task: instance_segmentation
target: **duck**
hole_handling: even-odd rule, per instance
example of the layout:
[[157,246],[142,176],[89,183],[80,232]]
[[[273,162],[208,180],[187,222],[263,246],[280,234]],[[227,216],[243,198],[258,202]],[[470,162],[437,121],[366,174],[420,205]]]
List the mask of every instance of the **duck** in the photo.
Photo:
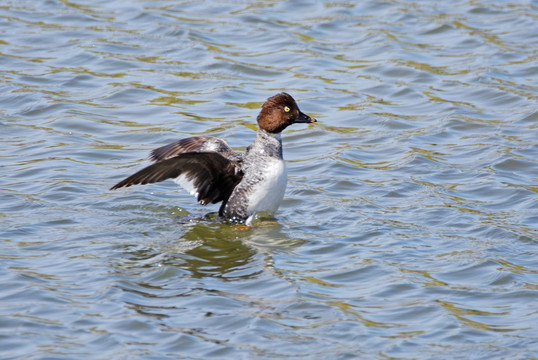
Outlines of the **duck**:
[[316,119],[303,113],[292,96],[284,91],[268,98],[263,104],[257,118],[258,129],[254,141],[249,145],[244,153],[236,152],[222,139],[212,136],[196,136],[182,139],[151,151],[149,158],[153,163],[112,186],[111,190],[137,185],[149,184],[171,179],[195,196],[201,205],[220,203],[219,217],[232,222],[250,224],[257,214],[274,215],[283,199],[287,183],[287,175],[286,164],[283,158],[281,134],[288,126],[299,123],[315,123]]

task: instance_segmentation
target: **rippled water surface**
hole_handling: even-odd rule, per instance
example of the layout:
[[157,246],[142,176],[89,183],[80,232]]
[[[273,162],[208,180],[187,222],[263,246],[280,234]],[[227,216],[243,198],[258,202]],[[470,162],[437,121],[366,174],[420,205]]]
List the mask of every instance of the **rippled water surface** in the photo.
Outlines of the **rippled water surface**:
[[[538,350],[538,14],[536,1],[266,1],[0,0],[0,347],[3,359],[369,359],[537,359]],[[303,111],[317,118],[319,123],[291,127],[282,135],[289,176],[285,199],[274,220],[259,221],[251,229],[212,221],[184,221],[217,211],[218,206],[202,207],[170,181],[109,192],[108,188],[148,163],[145,157],[152,149],[184,137],[209,133],[226,139],[234,149],[243,150],[255,136],[257,111],[265,99],[281,90],[293,94]]]

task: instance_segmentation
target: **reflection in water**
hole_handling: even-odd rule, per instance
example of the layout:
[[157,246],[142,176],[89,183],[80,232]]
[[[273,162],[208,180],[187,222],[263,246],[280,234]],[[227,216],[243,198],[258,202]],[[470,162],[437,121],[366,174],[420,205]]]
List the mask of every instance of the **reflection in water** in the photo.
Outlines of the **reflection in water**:
[[[177,238],[165,241],[159,240],[153,242],[154,247],[130,245],[120,246],[122,255],[114,266],[116,279],[120,279],[115,286],[123,292],[123,302],[131,309],[141,315],[163,320],[169,317],[171,312],[178,311],[179,304],[194,302],[200,304],[203,317],[217,316],[220,307],[231,299],[236,299],[239,303],[248,302],[257,303],[256,297],[261,296],[268,301],[270,297],[295,286],[288,276],[274,267],[273,254],[279,251],[289,251],[305,242],[290,238],[282,231],[283,227],[275,221],[258,221],[256,226],[234,225],[207,220],[180,227],[184,233]],[[224,280],[230,284],[230,290],[214,289],[212,285],[214,279]],[[249,290],[237,292],[236,285],[238,281],[249,285]],[[194,334],[200,332],[196,328],[186,327],[180,331]],[[167,331],[179,331],[176,327],[162,324]],[[198,279],[201,283],[185,282],[185,278]],[[256,296],[246,294],[253,291]]]
[[[170,240],[165,243],[161,242],[154,242],[155,248],[144,247],[131,250],[132,245],[125,248],[129,269],[139,268],[141,270],[157,266],[172,266],[187,270],[190,277],[201,278],[208,276],[231,280],[235,278],[247,279],[260,275],[263,269],[267,270],[272,268],[272,252],[279,248],[288,250],[300,245],[303,241],[289,238],[283,231],[283,227],[275,221],[259,221],[256,226],[250,227],[207,220],[181,227],[177,226],[184,232],[179,238]],[[252,264],[263,260],[264,266],[260,269],[258,264]]]
[[188,228],[179,241],[188,241],[200,244],[199,245],[185,252],[184,264],[181,266],[189,271],[194,277],[215,276],[226,278],[228,274],[235,272],[241,272],[240,277],[247,278],[259,274],[259,270],[255,267],[251,267],[252,274],[249,270],[249,263],[253,261],[256,253],[255,249],[244,244],[242,240],[248,237],[251,230],[240,226],[224,224],[202,224],[198,223]]

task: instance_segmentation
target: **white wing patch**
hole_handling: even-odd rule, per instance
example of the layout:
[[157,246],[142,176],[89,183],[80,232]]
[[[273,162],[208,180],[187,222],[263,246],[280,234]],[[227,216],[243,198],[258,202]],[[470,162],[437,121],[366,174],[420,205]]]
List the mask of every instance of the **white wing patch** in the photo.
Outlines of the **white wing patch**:
[[186,175],[187,174],[181,174],[180,176],[176,177],[173,181],[187,191],[192,195],[193,195],[197,198],[199,193],[198,192],[194,185],[194,184],[193,180],[189,180]]
[[212,140],[205,141],[202,147],[201,146],[201,150],[209,152],[218,152],[219,149],[222,144],[220,143],[224,142],[220,139],[215,139],[217,140],[210,139]]

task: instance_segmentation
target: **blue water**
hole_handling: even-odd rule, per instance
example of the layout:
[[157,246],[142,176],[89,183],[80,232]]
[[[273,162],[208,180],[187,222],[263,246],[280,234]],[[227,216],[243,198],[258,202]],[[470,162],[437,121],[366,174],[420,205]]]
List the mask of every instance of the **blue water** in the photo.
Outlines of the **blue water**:
[[[12,359],[538,359],[538,42],[536,1],[402,1],[330,2],[274,1],[252,2],[0,0],[0,358]],[[218,205],[203,207],[171,181],[109,192],[113,184],[148,164],[148,151],[187,136],[208,134],[224,138],[236,151],[244,150],[255,137],[255,120],[263,100],[281,90],[293,94],[302,111],[318,119],[318,123],[291,127],[282,135],[289,179],[284,201],[274,219],[258,221],[251,228],[198,219],[218,211]]]

